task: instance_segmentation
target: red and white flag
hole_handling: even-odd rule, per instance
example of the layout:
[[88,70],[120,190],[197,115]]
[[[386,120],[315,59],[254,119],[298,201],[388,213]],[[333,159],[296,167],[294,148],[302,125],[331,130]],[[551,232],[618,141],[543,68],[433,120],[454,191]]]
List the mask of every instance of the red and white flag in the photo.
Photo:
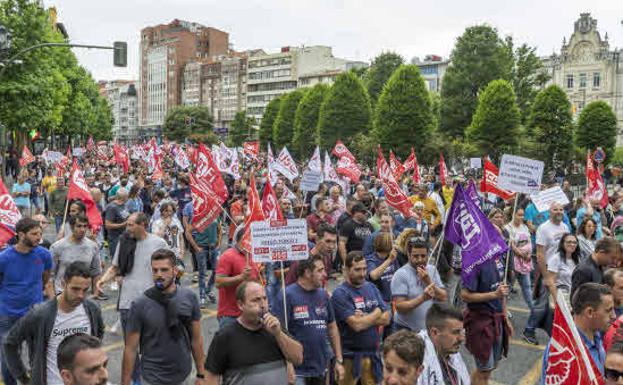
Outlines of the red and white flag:
[[271,148],[270,143],[267,143],[267,166],[269,178],[273,186],[277,182],[278,178],[277,171],[276,171],[274,166],[275,162],[274,156]]
[[351,183],[358,183],[361,175],[361,171],[356,163],[355,159],[347,156],[343,156],[345,157],[340,158],[337,163],[335,168],[337,173],[346,177],[350,180]]
[[559,290],[557,298],[550,344],[546,365],[544,382],[548,385],[603,385],[604,381],[586,347],[583,342],[575,325],[563,295]]
[[379,144],[377,155],[377,177],[383,181],[393,178],[390,167],[383,155],[381,146]]
[[332,181],[337,183],[339,180],[339,178],[331,162],[330,156],[329,155],[327,151],[325,151],[324,163],[323,168],[323,177],[325,181]]
[[308,163],[308,169],[312,171],[318,172],[322,172],[322,165],[321,161],[320,150],[318,146],[316,146],[316,147],[313,154]]
[[175,162],[178,166],[179,167],[184,170],[188,169],[190,166],[190,161],[188,157],[187,152],[182,149],[180,145],[179,146],[178,144],[177,149],[175,156]]
[[86,215],[89,221],[90,228],[92,229],[93,233],[97,232],[103,223],[101,215],[86,183],[82,172],[78,166],[76,160],[74,160],[70,177],[70,181],[67,196],[67,200],[76,199],[82,200],[86,207]]
[[13,229],[2,223],[0,223],[0,246],[7,244],[15,235],[15,233]]
[[398,182],[405,171],[405,169],[399,160],[395,157],[394,153],[390,149],[390,168],[394,177]]
[[332,152],[332,156],[333,155],[340,159],[344,157],[347,157],[355,161],[355,158],[345,145],[339,140],[337,140],[334,148]]
[[15,203],[13,198],[2,180],[0,180],[0,223],[14,228],[16,224],[22,217],[20,212]]
[[590,150],[587,154],[586,176],[587,180],[587,198],[593,200],[599,200],[601,203],[601,207],[604,208],[608,205],[608,195],[606,187],[601,175],[598,169],[594,165],[590,155]]
[[448,170],[446,166],[444,158],[442,153],[440,153],[439,170],[440,176],[440,180],[443,186],[445,186],[447,181],[449,177]]
[[283,175],[292,182],[299,174],[296,164],[294,160],[289,153],[286,147],[284,147],[275,161],[273,167],[274,169]]
[[92,154],[95,149],[95,144],[92,136],[90,136],[88,140],[86,148],[87,152],[87,153]]
[[113,146],[114,155],[115,161],[116,163],[122,166],[123,170],[124,173],[127,174],[129,170],[129,158],[126,149],[120,145],[117,145],[116,142]]
[[199,232],[203,232],[207,227],[218,218],[222,211],[220,199],[211,188],[205,179],[197,178],[192,172],[189,176],[189,184],[191,191],[193,202],[193,215],[192,224],[193,228]]
[[259,153],[259,141],[252,141],[250,142],[244,142],[243,145],[243,153],[253,159],[257,159],[257,157]]
[[23,152],[21,158],[19,159],[19,163],[20,167],[24,167],[29,164],[36,160],[35,159],[35,158],[31,152],[26,145],[24,145],[23,150]]
[[197,159],[195,171],[196,177],[205,181],[220,199],[220,203],[224,202],[228,196],[228,191],[221,174],[212,158],[210,151],[200,142],[197,152]]
[[260,200],[255,181],[253,168],[250,173],[250,176],[248,192],[248,206],[250,214],[246,219],[244,224],[245,228],[245,232],[243,236],[241,245],[243,250],[251,254],[251,223],[253,222],[266,220],[262,208],[262,203]]
[[416,161],[415,153],[413,147],[411,147],[411,151],[409,156],[405,161],[403,164],[403,169],[404,167],[405,172],[413,168]]
[[270,179],[268,179],[265,185],[264,189],[261,203],[263,212],[266,219],[271,220],[283,220],[283,215],[280,207],[275,193],[271,186]]
[[505,200],[507,200],[513,197],[514,193],[508,191],[497,187],[497,179],[499,174],[499,170],[489,159],[485,159],[484,163],[483,172],[483,177],[481,183],[481,192],[486,192],[491,193]]
[[389,205],[402,213],[404,217],[410,217],[412,204],[411,203],[396,181],[387,162],[384,157],[380,146],[378,147],[377,166],[378,177],[383,181],[383,186],[386,200]]

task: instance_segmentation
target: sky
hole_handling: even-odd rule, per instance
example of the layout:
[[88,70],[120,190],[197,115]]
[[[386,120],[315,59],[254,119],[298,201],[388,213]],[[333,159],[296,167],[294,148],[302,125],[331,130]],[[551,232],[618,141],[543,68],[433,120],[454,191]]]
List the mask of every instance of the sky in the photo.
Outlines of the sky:
[[147,26],[167,23],[176,18],[199,23],[228,32],[234,49],[239,51],[260,48],[268,52],[277,52],[282,46],[327,45],[332,47],[334,56],[354,60],[370,61],[378,54],[387,51],[398,52],[409,62],[412,58],[433,54],[449,57],[456,39],[469,26],[485,23],[495,27],[502,36],[511,35],[517,45],[524,43],[537,47],[538,55],[549,55],[553,52],[559,52],[564,36],[568,39],[573,31],[573,25],[581,13],[588,12],[598,21],[598,29],[603,36],[608,33],[611,49],[623,46],[623,0],[450,0],[423,1],[383,0],[230,0],[223,1],[201,0],[44,0],[45,6],[56,6],[60,23],[64,23],[72,43],[111,45],[113,41],[128,41],[128,68],[116,68],[112,66],[112,54],[108,51],[74,49],[80,63],[88,69],[96,80],[137,79],[140,30]]

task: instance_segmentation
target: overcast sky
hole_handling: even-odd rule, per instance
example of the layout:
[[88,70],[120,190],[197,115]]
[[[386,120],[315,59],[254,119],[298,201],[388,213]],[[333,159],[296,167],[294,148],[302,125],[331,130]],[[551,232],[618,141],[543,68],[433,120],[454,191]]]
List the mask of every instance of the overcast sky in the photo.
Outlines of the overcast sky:
[[274,52],[284,45],[327,45],[333,47],[334,56],[357,60],[369,61],[379,53],[390,50],[398,52],[408,60],[415,56],[423,57],[428,54],[449,55],[456,39],[466,27],[481,23],[487,23],[497,28],[502,35],[512,34],[517,44],[525,42],[536,47],[540,56],[559,51],[563,37],[569,37],[573,30],[573,24],[581,12],[589,12],[597,19],[599,32],[608,33],[611,47],[623,47],[623,0],[470,0],[432,0],[426,1],[366,0],[147,0],[44,0],[45,5],[57,7],[59,19],[67,29],[73,43],[110,44],[116,40],[128,41],[128,67],[123,69],[112,67],[112,56],[111,52],[79,49],[75,51],[81,64],[91,71],[95,79],[138,79],[139,32],[146,26],[167,23],[175,18],[196,22],[223,30],[230,34],[230,41],[236,50],[261,48],[268,52]]

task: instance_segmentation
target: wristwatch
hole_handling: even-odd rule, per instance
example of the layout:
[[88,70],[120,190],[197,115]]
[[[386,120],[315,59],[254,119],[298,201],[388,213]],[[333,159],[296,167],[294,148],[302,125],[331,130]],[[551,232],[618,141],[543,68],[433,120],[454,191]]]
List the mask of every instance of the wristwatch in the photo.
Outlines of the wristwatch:
[[205,379],[205,375],[203,374],[198,373],[197,372],[196,377],[200,379]]

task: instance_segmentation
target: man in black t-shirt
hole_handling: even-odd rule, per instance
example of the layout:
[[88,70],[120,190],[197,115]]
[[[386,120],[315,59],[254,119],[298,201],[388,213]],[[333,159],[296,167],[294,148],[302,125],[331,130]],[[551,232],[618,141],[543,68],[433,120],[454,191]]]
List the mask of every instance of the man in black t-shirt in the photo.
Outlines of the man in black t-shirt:
[[367,222],[368,217],[368,213],[367,209],[363,203],[356,203],[352,209],[352,218],[346,220],[344,224],[340,227],[339,234],[339,253],[343,262],[345,259],[347,254],[352,251],[362,251],[366,239],[371,235],[374,230],[371,224]]
[[236,291],[237,304],[241,311],[241,315],[236,321],[225,326],[216,333],[209,348],[205,364],[206,374],[206,384],[211,385],[219,384],[219,376],[222,376],[222,383],[233,385],[243,384],[248,385],[262,385],[266,384],[283,385],[288,384],[286,360],[298,366],[303,362],[303,348],[301,344],[283,332],[279,320],[268,312],[268,301],[264,288],[259,283],[252,281],[246,281],[239,285]]
[[106,205],[105,212],[105,220],[104,222],[108,237],[110,256],[114,256],[117,246],[119,238],[125,229],[129,213],[125,205],[128,199],[128,191],[122,188],[120,188],[117,192],[115,199]]

